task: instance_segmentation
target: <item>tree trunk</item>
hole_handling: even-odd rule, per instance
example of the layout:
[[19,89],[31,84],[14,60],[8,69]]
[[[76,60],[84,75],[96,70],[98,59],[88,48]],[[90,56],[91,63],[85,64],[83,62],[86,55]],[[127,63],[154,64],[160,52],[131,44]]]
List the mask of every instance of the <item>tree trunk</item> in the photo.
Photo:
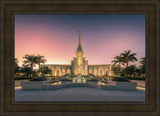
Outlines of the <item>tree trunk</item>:
[[129,64],[127,60],[127,66],[128,68],[128,64]]
[[119,61],[119,75],[121,71],[120,63]]

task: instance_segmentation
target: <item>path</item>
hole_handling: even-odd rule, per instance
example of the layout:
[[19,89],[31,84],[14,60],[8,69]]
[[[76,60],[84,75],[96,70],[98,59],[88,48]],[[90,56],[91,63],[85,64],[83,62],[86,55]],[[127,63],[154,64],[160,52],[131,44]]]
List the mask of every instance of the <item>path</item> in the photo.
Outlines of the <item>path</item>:
[[65,88],[57,90],[21,90],[20,86],[19,88],[18,86],[15,91],[15,101],[120,101],[124,102],[125,101],[137,101],[144,102],[145,100],[145,92],[144,90],[140,90],[132,91],[134,90],[129,91],[115,90],[102,90],[94,88],[84,87],[73,87]]

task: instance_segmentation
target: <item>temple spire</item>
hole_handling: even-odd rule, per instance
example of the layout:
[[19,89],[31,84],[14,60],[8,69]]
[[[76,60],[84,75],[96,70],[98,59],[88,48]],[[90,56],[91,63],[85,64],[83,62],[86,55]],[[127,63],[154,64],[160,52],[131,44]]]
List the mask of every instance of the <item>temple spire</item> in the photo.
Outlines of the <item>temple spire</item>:
[[83,51],[81,44],[81,29],[79,27],[79,39],[78,44],[77,51]]

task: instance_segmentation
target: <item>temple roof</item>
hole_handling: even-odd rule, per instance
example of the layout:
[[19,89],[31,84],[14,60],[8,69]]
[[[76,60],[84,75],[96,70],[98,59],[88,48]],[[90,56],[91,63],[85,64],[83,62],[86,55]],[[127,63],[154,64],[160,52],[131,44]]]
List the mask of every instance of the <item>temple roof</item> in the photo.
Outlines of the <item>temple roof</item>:
[[77,51],[83,51],[81,44],[81,37],[80,32],[81,34],[81,30],[79,28],[79,39],[78,44]]

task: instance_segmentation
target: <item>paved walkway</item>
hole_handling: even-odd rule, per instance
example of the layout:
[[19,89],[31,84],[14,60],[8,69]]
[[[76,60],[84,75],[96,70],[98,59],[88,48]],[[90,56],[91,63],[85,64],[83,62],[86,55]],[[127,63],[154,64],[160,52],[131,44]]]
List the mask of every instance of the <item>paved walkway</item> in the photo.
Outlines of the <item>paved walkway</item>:
[[144,102],[145,100],[145,91],[143,88],[135,91],[114,90],[102,90],[94,88],[84,87],[73,87],[65,88],[57,90],[21,90],[21,87],[16,87],[15,92],[15,101],[123,101],[121,102],[127,101]]

